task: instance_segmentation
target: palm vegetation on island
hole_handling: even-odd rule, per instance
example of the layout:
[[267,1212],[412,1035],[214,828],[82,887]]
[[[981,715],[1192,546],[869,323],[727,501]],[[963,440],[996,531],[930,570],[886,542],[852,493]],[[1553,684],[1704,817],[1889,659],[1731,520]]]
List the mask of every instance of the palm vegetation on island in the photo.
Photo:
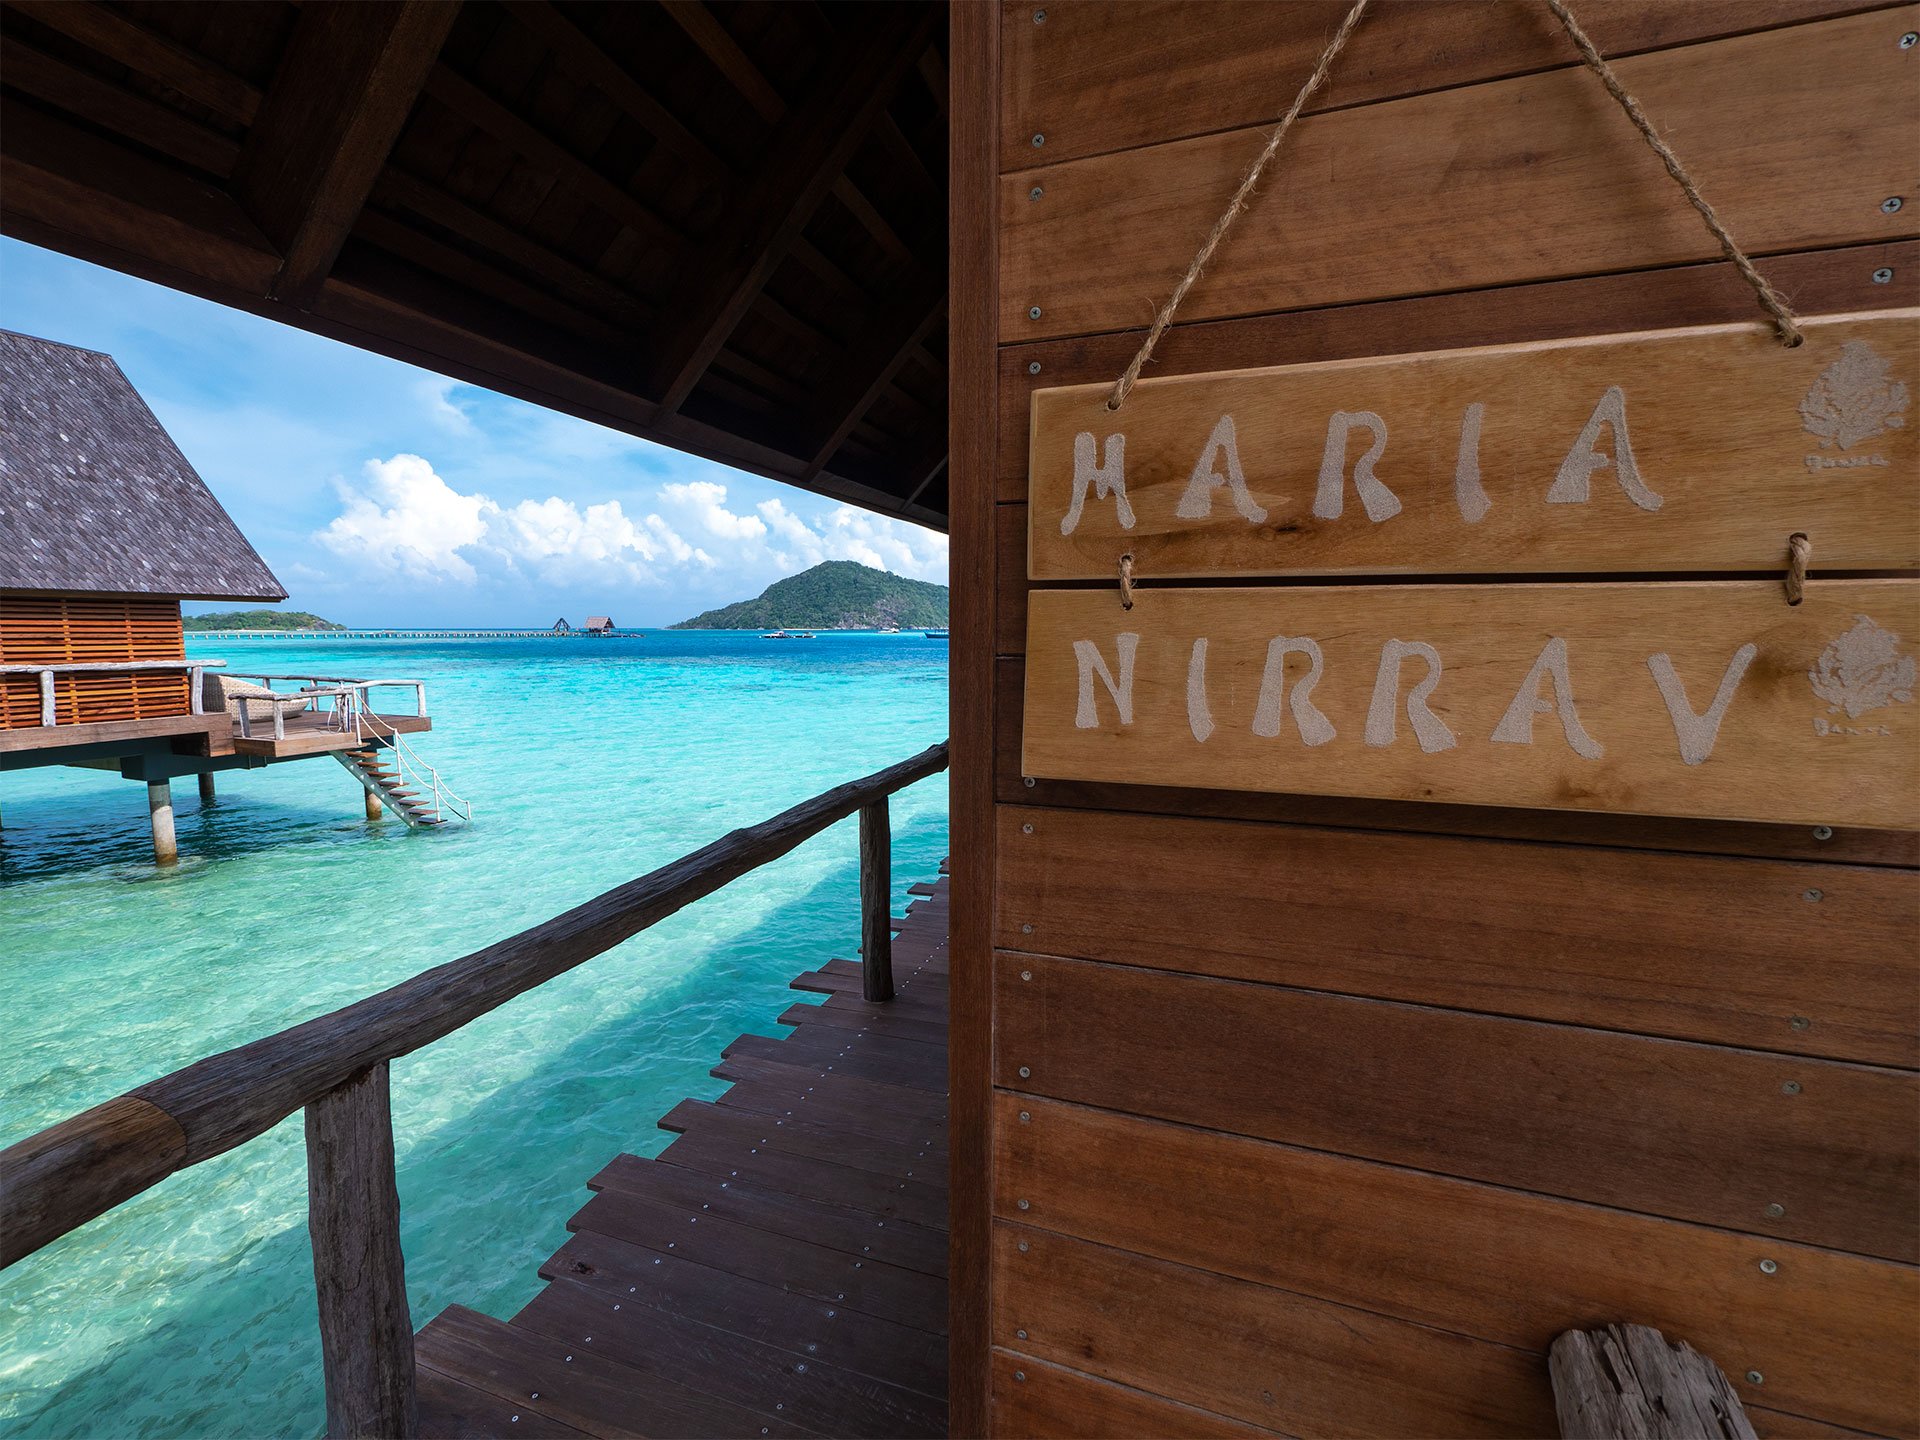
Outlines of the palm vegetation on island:
[[274,631],[338,631],[346,627],[308,612],[300,611],[285,611],[261,608],[257,609],[211,612],[198,615],[182,615],[183,629],[188,632],[249,630]]
[[827,561],[771,585],[758,597],[703,613],[671,627],[675,629],[825,629],[945,628],[948,624],[948,591],[945,586],[908,579],[852,561]]

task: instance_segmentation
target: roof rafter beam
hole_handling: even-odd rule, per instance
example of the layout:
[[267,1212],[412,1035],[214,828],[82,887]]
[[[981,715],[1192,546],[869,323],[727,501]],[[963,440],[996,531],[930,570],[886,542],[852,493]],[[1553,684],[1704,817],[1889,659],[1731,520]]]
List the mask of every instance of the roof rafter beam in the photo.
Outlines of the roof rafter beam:
[[312,0],[301,8],[288,48],[235,168],[233,189],[237,199],[284,256],[271,297],[305,307],[317,293],[364,206],[426,82],[460,6],[443,0],[412,0],[380,5]]
[[14,0],[9,9],[57,31],[109,59],[162,84],[232,121],[250,125],[263,102],[260,91],[242,78],[93,0]]
[[580,156],[523,119],[516,112],[446,66],[436,65],[426,83],[426,93],[502,143],[533,166],[578,187],[615,220],[651,240],[676,250],[685,249],[687,238],[620,185]]
[[663,336],[655,381],[663,410],[677,411],[843,171],[872,123],[891,101],[897,86],[931,39],[936,11],[888,7],[876,15],[864,43],[813,98],[790,113],[773,138],[760,170],[729,208],[737,238],[717,245],[713,261],[684,287],[689,298],[683,322]]
[[824,397],[816,417],[815,434],[824,429],[805,474],[807,479],[823,470],[945,313],[946,296],[943,278],[921,282],[904,294],[870,330],[870,336],[836,372],[837,380]]
[[613,60],[597,42],[547,0],[505,0],[508,11],[557,54],[571,71],[600,90],[617,106],[661,142],[704,170],[730,174],[732,168],[652,95],[624,66]]

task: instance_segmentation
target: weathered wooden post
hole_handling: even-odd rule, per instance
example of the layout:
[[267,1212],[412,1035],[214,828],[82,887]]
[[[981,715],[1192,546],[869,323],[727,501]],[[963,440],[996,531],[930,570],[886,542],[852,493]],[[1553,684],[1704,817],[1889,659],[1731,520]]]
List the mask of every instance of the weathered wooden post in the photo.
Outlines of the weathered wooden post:
[[148,782],[147,786],[153,844],[157,863],[170,864],[177,862],[177,845],[170,782],[164,779]]
[[859,810],[863,995],[869,1001],[887,1001],[894,997],[891,960],[891,855],[888,798],[884,795]]
[[209,771],[203,771],[198,774],[198,788],[200,801],[203,806],[213,804],[216,799],[216,789],[213,774]]
[[369,821],[375,821],[381,819],[384,812],[382,804],[372,789],[363,787],[364,807],[365,818]]
[[413,1335],[405,1289],[391,1123],[388,1064],[382,1061],[308,1105],[304,1111],[309,1171],[309,1218],[319,1312],[329,1440],[357,1440],[361,1437],[413,1437],[418,1433]]

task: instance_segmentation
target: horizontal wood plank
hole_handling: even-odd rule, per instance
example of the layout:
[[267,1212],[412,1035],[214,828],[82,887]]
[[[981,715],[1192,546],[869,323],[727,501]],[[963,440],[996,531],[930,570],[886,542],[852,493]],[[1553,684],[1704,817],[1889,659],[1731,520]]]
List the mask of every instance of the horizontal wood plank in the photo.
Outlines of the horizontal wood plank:
[[1539,1357],[1514,1348],[1002,1221],[995,1228],[994,1342],[1290,1435],[1481,1436],[1549,1435],[1555,1432],[1552,1393]]
[[1154,1436],[1174,1440],[1247,1440],[1276,1433],[1021,1354],[995,1348],[991,1360],[991,1409],[994,1435],[1068,1437],[1074,1440],[1110,1440],[1116,1436]]
[[[1182,305],[1190,320],[1672,264],[1712,258],[1718,246],[1592,73],[1575,66],[1309,117],[1297,124],[1271,173]],[[1910,237],[1912,215],[1881,211],[1881,198],[1914,190],[1911,137],[1920,122],[1920,96],[1897,36],[1920,25],[1920,11],[1905,7],[1629,57],[1614,67],[1661,129],[1679,145],[1688,168],[1732,232],[1755,254]],[[1181,273],[1265,138],[1259,129],[1236,129],[1002,177],[999,332],[1008,341],[1141,327]]]
[[[1282,363],[1329,362],[1401,353],[1564,339],[1629,330],[1751,322],[1754,317],[1752,293],[1733,268],[1717,260],[1628,273],[1544,281],[1494,288],[1305,309],[1225,320],[1182,322],[1170,327],[1155,350],[1148,375],[1162,377]],[[1005,345],[1000,349],[998,405],[1007,422],[997,428],[996,499],[1024,504],[1028,488],[1030,396],[1040,389],[1089,383],[1113,383],[1139,347],[1137,331]],[[1920,242],[1905,240],[1767,256],[1765,273],[1808,314],[1848,313],[1920,305]],[[998,564],[998,581],[1025,583],[1024,528],[1019,559]]]
[[1057,809],[1001,806],[996,830],[1004,864],[998,884],[996,938],[1001,947],[1906,1068],[1920,1067],[1920,885],[1911,871],[1678,855]]
[[1021,767],[1024,660],[1008,656],[995,669],[995,790],[999,802],[1332,826],[1403,833],[1446,833],[1576,844],[1905,867],[1920,867],[1920,832],[1850,827],[1792,825],[1390,801],[1361,798],[1196,789],[1119,783],[1055,780],[1023,775]]
[[[1003,951],[996,960],[996,1083],[1027,1092],[1653,1214],[1906,1261],[1920,1257],[1920,1169],[1912,1141],[1920,1084],[1913,1073]],[[1769,1203],[1783,1206],[1783,1216],[1763,1223]]]
[[[995,1207],[1007,1219],[1539,1353],[1563,1330],[1627,1314],[1711,1355],[1737,1381],[1744,1400],[1869,1431],[1904,1434],[1920,1409],[1920,1353],[1907,1342],[1920,1324],[1920,1280],[1911,1267],[1613,1210],[1024,1096],[1003,1094],[995,1100]],[[1744,1381],[1749,1369],[1762,1372],[1762,1385]]]
[[[1297,0],[1288,4],[1247,4],[1240,0],[1135,0],[1122,7],[1091,0],[1003,0],[1000,167],[1007,171],[1275,120],[1293,96],[1347,9],[1344,0]],[[1402,0],[1375,5],[1307,109],[1314,113],[1567,64],[1572,57],[1564,35],[1544,8],[1524,0]],[[1841,0],[1697,0],[1678,6],[1659,0],[1618,0],[1579,17],[1601,51],[1611,57],[1868,8]]]
[[1772,582],[1167,588],[1139,591],[1129,611],[1110,590],[1037,590],[1031,598],[1022,773],[1059,778],[1904,829],[1920,828],[1920,708],[1913,705],[1911,637],[1920,637],[1920,581],[1816,581],[1796,608]]
[[1822,569],[1906,569],[1920,566],[1920,512],[1910,480],[1920,461],[1920,428],[1907,424],[1908,386],[1920,385],[1920,309],[1803,318],[1804,344],[1789,350],[1760,322],[1210,372],[1142,380],[1118,411],[1108,410],[1111,383],[1043,389],[1032,395],[1029,574],[1035,580],[1110,579],[1123,553],[1132,555],[1136,579],[1229,575],[1586,573],[1779,569],[1790,533],[1815,536]]

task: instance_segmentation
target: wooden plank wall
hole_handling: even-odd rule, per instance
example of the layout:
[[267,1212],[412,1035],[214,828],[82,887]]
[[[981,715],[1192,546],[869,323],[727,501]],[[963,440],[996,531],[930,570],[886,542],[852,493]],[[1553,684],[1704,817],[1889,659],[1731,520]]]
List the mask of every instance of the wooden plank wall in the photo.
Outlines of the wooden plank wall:
[[[185,655],[179,602],[143,596],[98,596],[66,597],[17,593],[0,594],[0,663],[97,663],[127,660],[179,660]],[[184,674],[102,675],[68,675],[56,679],[56,713],[59,724],[110,722],[186,714],[190,706]],[[39,678],[32,674],[0,676],[0,728],[40,726],[42,716]]]
[[[1556,1433],[1543,1352],[1563,1328],[1635,1320],[1689,1341],[1731,1373],[1763,1436],[1919,1430],[1920,844],[1909,834],[1051,782],[1021,776],[1028,408],[1034,388],[1113,379],[1346,5],[1036,0],[954,18],[955,1155],[984,1144],[986,1209],[955,1188],[954,1434],[1535,1435]],[[1523,0],[1378,3],[1153,360],[1156,375],[1760,318],[1750,295],[1540,5]],[[1890,308],[1920,299],[1916,149],[1920,9],[1815,0],[1623,0],[1575,8],[1764,270],[1805,314]],[[993,753],[992,799],[965,785],[968,742]],[[998,358],[995,393],[966,381],[989,351]],[[966,148],[997,136],[995,175]],[[991,908],[991,945],[966,927]]]

